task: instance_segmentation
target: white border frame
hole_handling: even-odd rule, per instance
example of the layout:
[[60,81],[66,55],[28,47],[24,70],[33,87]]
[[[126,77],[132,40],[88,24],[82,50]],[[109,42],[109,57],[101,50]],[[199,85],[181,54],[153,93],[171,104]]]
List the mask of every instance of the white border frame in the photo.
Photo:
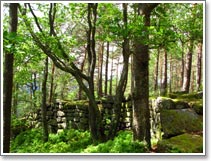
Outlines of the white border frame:
[[[206,50],[205,45],[207,44],[205,38],[205,29],[206,16],[205,12],[206,8],[205,0],[187,1],[189,0],[183,1],[179,0],[173,1],[168,1],[162,0],[164,1],[157,0],[159,1],[155,1],[151,0],[153,1],[51,1],[52,2],[57,3],[202,3],[203,5],[203,58],[203,108],[203,114],[204,112],[203,119],[203,153],[3,153],[3,80],[3,28],[3,19],[1,15],[1,68],[1,122],[1,155],[4,156],[57,156],[62,156],[60,155],[69,156],[206,156],[207,147],[205,142],[206,137],[206,118],[207,116],[205,108],[207,108],[206,105],[206,95],[205,91],[206,87],[206,56]],[[51,2],[50,1],[1,1],[1,14],[2,16],[3,14],[3,3],[49,3]]]

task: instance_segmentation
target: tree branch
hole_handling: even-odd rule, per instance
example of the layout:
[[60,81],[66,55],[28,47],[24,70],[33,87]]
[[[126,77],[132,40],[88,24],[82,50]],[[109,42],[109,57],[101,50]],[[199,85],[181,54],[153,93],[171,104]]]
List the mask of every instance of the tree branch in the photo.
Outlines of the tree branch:
[[29,8],[31,13],[33,16],[35,20],[35,22],[40,32],[43,33],[41,26],[39,24],[38,19],[35,14],[32,8],[31,7],[30,3],[28,3]]

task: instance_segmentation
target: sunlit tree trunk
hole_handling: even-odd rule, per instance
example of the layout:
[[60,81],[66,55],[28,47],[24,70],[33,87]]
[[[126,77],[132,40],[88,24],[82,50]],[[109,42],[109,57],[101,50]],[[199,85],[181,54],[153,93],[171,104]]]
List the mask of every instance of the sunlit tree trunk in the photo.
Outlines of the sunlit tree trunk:
[[197,71],[196,76],[196,88],[198,92],[201,88],[201,77],[202,73],[201,75],[202,67],[202,43],[199,43],[198,45],[197,60],[197,66],[196,73]]
[[108,88],[108,70],[109,56],[109,42],[107,42],[107,47],[106,58],[105,71],[105,80],[104,91],[106,97],[108,90],[107,92]]
[[154,90],[155,92],[158,88],[158,75],[159,61],[160,50],[158,47],[157,51],[158,49],[157,56],[155,66],[154,80]]
[[184,79],[182,91],[183,89],[183,91],[188,93],[189,91],[190,86],[191,74],[192,59],[193,49],[193,43],[191,40],[188,45],[188,50],[189,50],[187,54],[186,55],[186,60],[184,74]]
[[[8,153],[10,152],[10,148],[11,124],[11,115],[12,97],[13,77],[13,71],[14,53],[15,55],[14,50],[6,53],[5,52],[4,67],[3,88],[3,151],[4,153]],[[18,15],[17,11],[18,7],[18,3],[10,3],[9,6],[9,33],[15,33],[17,32],[18,20]],[[15,47],[15,44],[12,44],[13,47]]]
[[164,96],[167,94],[167,52],[165,48],[164,49],[164,61],[163,59],[164,63],[164,64],[163,68],[164,66],[163,73],[163,78],[161,84],[161,95]]

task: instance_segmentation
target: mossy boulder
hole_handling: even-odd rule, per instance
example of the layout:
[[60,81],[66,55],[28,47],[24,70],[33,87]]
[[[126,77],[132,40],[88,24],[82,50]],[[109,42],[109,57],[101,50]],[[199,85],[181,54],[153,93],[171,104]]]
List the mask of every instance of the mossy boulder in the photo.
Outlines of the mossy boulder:
[[203,137],[200,135],[190,134],[187,133],[173,137],[169,139],[165,139],[158,141],[157,148],[157,152],[160,153],[203,153]]
[[202,115],[203,115],[203,102],[201,101],[197,101],[199,102],[196,102],[192,104],[192,108],[194,109],[197,114]]
[[160,114],[161,120],[161,126],[164,133],[163,137],[166,138],[167,138],[178,135],[188,132],[193,132],[202,131],[203,127],[203,124],[201,119],[200,118],[193,109],[189,108],[190,109],[183,109],[177,110],[179,109],[173,110],[162,110]]
[[183,109],[190,108],[189,104],[187,102],[179,101],[175,101],[175,109]]
[[162,97],[158,97],[156,101],[156,102],[158,109],[162,110],[165,109],[175,109],[175,104],[173,100],[168,98]]

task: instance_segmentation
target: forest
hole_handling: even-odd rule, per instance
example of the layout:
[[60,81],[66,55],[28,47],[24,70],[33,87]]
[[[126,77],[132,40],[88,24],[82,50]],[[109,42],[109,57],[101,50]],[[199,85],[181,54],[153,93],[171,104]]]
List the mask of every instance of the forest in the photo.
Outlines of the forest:
[[205,121],[204,90],[205,86],[204,37],[205,22],[204,11],[205,4],[203,2],[163,3],[117,3],[106,3],[83,3],[69,2],[53,3],[47,2],[21,3],[2,3],[2,41],[3,47],[1,61],[3,69],[1,78],[3,91],[2,110],[3,116],[1,120],[3,128],[2,136],[3,140],[2,150],[4,154],[11,153],[15,154],[20,153],[68,153],[72,154],[79,153],[139,153],[143,154],[162,153],[192,153],[203,154],[205,145],[204,139]]

